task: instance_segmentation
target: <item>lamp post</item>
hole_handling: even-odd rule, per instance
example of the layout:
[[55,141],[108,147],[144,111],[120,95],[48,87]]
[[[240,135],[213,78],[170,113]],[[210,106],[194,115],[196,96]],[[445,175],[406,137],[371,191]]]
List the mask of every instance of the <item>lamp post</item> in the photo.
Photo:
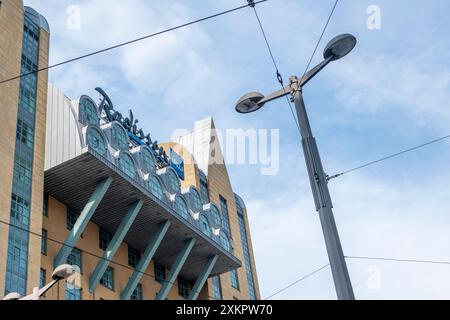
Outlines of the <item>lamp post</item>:
[[62,280],[66,279],[72,275],[75,271],[74,267],[67,264],[65,264],[60,266],[55,269],[52,275],[52,281],[41,289],[35,288],[32,294],[25,297],[21,297],[21,295],[17,293],[11,293],[4,297],[3,300],[37,300],[41,297],[57,283]]
[[295,104],[296,110],[301,132],[303,149],[312,191],[317,211],[319,214],[331,268],[337,296],[339,300],[353,300],[355,299],[343,252],[334,218],[332,209],[333,207],[328,187],[328,178],[324,171],[315,139],[312,133],[305,106],[302,93],[303,87],[307,83],[326,66],[331,62],[339,59],[351,52],[356,45],[357,41],[353,35],[347,34],[343,34],[332,39],[327,45],[324,51],[324,61],[305,74],[304,78],[298,79],[296,76],[290,77],[290,85],[267,96],[257,92],[253,92],[243,96],[238,102],[236,106],[236,111],[240,113],[249,113],[257,111],[261,108],[268,102],[290,94]]

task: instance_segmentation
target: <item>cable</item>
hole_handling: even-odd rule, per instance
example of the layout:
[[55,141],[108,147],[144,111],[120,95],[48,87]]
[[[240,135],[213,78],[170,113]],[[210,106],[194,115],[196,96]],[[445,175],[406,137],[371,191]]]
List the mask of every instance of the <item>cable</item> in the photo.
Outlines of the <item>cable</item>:
[[390,258],[378,257],[369,257],[349,256],[344,257],[347,259],[362,260],[377,260],[395,262],[417,263],[429,264],[450,265],[450,262],[446,261],[437,261],[427,260],[407,259]]
[[[90,53],[55,64],[26,73],[7,79],[0,81],[0,85],[1,84],[25,77],[34,74],[54,68],[63,65],[83,59],[115,49],[147,39],[156,36],[173,31],[179,29],[201,22],[214,18],[246,8],[252,5],[249,4],[242,6],[238,7],[215,14],[183,24],[167,29],[132,40],[125,42]],[[269,0],[260,0],[253,3],[255,5]]]
[[321,34],[313,52],[309,61],[305,69],[305,71],[301,78],[300,84],[301,83],[302,83],[305,76],[310,66],[315,55],[320,44],[328,26],[334,13],[337,6],[339,2],[339,0],[336,0],[330,14],[328,18]]
[[[131,267],[105,258],[96,254],[83,250],[77,248],[77,249],[86,254],[99,259],[104,260],[108,262],[113,265],[122,267],[130,270],[134,272],[136,271],[141,274],[144,275],[148,276],[156,280],[156,276],[150,274],[145,272],[141,272]],[[0,224],[3,224],[17,229],[23,231],[27,232],[29,234],[34,235],[40,238],[44,238],[48,241],[50,241],[72,249],[76,248],[71,246],[70,246],[60,241],[53,239],[49,237],[44,237],[43,235],[24,228],[19,227],[7,222],[2,220],[0,220]],[[175,286],[175,282],[170,282],[168,283]],[[216,298],[211,296],[207,296],[212,299],[216,300]],[[191,289],[191,291],[201,294],[201,292],[196,292]],[[199,263],[199,262],[192,264],[194,265]]]
[[349,173],[360,170],[378,163],[394,158],[399,156],[416,150],[430,145],[450,138],[450,134],[446,136],[442,137],[428,142],[402,151],[382,158],[365,164],[359,166],[349,170],[341,172],[341,173],[328,177],[328,181],[342,176]]
[[[284,83],[283,78],[280,72],[279,71],[278,65],[274,57],[272,49],[270,45],[263,26],[258,13],[256,9],[256,7],[251,5],[252,0],[248,0],[249,2],[250,7],[252,7],[254,11],[257,20],[264,39],[270,56],[273,64],[275,68],[276,72],[277,79],[284,91]],[[286,99],[299,132],[301,132],[300,127],[294,112],[291,102],[287,96],[286,95]]]
[[321,271],[331,265],[329,264],[327,264],[325,265],[303,277],[289,285],[282,289],[281,289],[268,297],[265,299],[263,300],[268,300],[281,293],[292,287],[297,284],[307,279]]

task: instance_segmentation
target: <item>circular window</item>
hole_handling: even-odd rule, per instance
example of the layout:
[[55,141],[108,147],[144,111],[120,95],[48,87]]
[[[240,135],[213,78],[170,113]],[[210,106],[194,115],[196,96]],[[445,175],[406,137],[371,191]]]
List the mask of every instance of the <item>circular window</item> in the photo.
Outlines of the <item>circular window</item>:
[[86,98],[82,98],[80,102],[79,109],[79,121],[85,125],[96,125],[99,123],[99,119],[96,106],[91,100]]
[[168,170],[167,173],[167,177],[169,190],[173,193],[178,193],[180,190],[180,182],[175,172],[171,170]]
[[128,154],[124,153],[120,155],[120,161],[119,159],[121,169],[129,176],[132,178],[135,178],[136,176],[136,169],[132,158]]
[[120,150],[124,150],[128,148],[129,139],[125,131],[120,125],[116,124],[114,126],[113,124],[112,133],[113,139],[117,146]]
[[158,198],[159,200],[163,200],[164,199],[164,195],[163,191],[162,186],[158,178],[154,176],[152,176],[149,178],[148,185],[152,194]]
[[203,215],[201,215],[200,218],[200,225],[201,231],[205,234],[209,236],[211,236],[211,230],[209,222],[207,218]]
[[190,192],[191,200],[193,208],[196,212],[200,212],[202,209],[202,204],[200,196],[197,190],[196,190],[192,188]]
[[187,219],[189,215],[189,213],[187,205],[184,199],[180,197],[177,196],[176,199],[176,209],[178,214],[184,218]]
[[88,144],[92,149],[98,153],[103,156],[106,156],[106,150],[107,152],[105,140],[102,135],[97,129],[91,128],[90,128],[87,133],[88,137]]
[[146,173],[153,173],[155,170],[156,162],[154,157],[148,149],[143,149],[141,156],[142,158],[143,169],[144,169]]
[[219,211],[216,206],[212,205],[210,210],[211,216],[214,222],[217,226],[221,226],[222,224],[221,216]]
[[221,233],[220,231],[220,241],[222,246],[226,251],[231,252],[231,245],[230,240],[226,233],[222,231]]

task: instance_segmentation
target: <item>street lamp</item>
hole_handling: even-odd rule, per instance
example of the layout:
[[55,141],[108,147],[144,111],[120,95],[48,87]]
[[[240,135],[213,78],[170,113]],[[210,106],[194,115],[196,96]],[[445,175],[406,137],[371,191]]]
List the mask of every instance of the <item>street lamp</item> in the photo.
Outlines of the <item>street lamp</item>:
[[295,105],[298,119],[301,131],[303,149],[311,186],[316,208],[319,214],[335,286],[338,300],[353,300],[355,299],[343,252],[334,218],[332,209],[333,207],[328,187],[328,177],[324,172],[316,142],[311,130],[302,94],[303,86],[307,83],[326,66],[331,62],[339,59],[351,52],[356,45],[357,41],[353,35],[347,34],[343,34],[332,39],[325,48],[324,53],[324,61],[319,64],[308,72],[300,80],[296,76],[290,77],[290,85],[267,96],[257,92],[253,92],[243,96],[238,102],[236,106],[236,111],[240,113],[249,113],[257,111],[261,108],[268,102],[290,94]]
[[67,264],[65,264],[60,266],[55,269],[52,275],[52,281],[41,289],[35,288],[33,294],[27,296],[22,298],[20,294],[16,293],[11,293],[4,297],[3,300],[37,300],[41,297],[57,283],[62,280],[66,279],[72,275],[75,271],[74,267]]

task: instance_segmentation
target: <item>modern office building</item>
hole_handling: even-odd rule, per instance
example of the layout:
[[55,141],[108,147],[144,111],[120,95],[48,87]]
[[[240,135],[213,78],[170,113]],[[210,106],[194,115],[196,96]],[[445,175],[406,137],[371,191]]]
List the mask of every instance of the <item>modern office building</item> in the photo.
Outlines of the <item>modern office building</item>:
[[[30,236],[29,231],[40,233],[42,228],[42,213],[44,178],[45,132],[47,91],[47,72],[42,72],[0,84],[0,114],[2,118],[0,134],[0,157],[2,164],[0,175],[0,292],[17,292],[23,295],[39,285],[39,274],[41,257],[39,240]],[[49,27],[45,19],[33,9],[24,6],[21,0],[0,1],[0,79],[4,80],[47,67],[49,47]]]
[[[138,128],[132,112],[126,117],[115,109],[111,100],[102,89],[97,88],[101,98],[98,102],[87,96],[70,99],[54,86],[48,85],[46,72],[42,72],[0,85],[0,106],[3,117],[0,139],[0,156],[3,161],[0,190],[0,294],[15,292],[25,295],[49,282],[54,268],[66,262],[77,267],[79,274],[68,282],[62,281],[45,294],[45,299],[59,300],[200,299],[260,299],[259,290],[246,209],[243,200],[233,192],[212,119],[196,122],[193,132],[172,142],[159,145],[145,129]],[[30,8],[23,8],[22,1],[2,1],[0,9],[0,59],[7,67],[1,69],[1,80],[48,65],[49,28],[44,18]]]

